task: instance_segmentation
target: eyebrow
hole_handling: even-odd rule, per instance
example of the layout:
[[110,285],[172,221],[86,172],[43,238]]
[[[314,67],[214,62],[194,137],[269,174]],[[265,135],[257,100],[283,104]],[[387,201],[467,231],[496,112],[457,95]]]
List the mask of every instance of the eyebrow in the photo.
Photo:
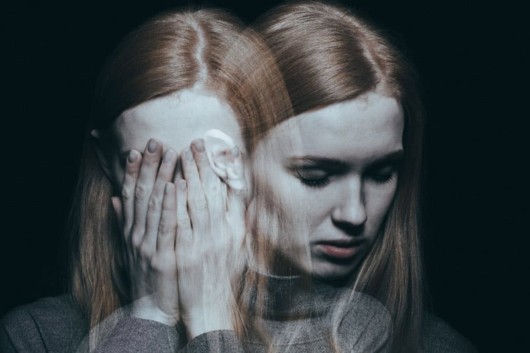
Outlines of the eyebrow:
[[368,168],[372,168],[377,167],[382,165],[395,164],[401,162],[404,156],[404,152],[402,148],[398,150],[394,151],[380,157],[376,159],[368,164]]
[[[303,163],[309,164],[307,167],[311,168],[312,166],[321,168],[348,169],[350,164],[342,160],[333,158],[313,156],[300,156],[287,158],[290,165],[294,164]],[[391,152],[375,159],[375,160],[369,162],[366,169],[369,169],[383,165],[390,164],[397,164],[403,159],[404,153],[403,149],[399,149]]]
[[340,169],[347,169],[348,167],[347,163],[341,160],[332,158],[311,156],[302,156],[298,157],[294,157],[288,158],[288,163],[292,166],[298,164],[303,163],[305,167],[311,168],[312,167],[324,168],[329,169],[327,168]]

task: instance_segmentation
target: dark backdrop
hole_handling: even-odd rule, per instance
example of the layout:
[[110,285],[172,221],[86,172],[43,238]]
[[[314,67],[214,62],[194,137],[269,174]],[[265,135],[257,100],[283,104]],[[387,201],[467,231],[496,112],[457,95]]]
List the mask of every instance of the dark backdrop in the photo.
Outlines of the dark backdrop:
[[[523,136],[528,113],[525,105],[527,97],[523,75],[525,39],[521,11],[505,2],[495,7],[476,1],[455,0],[440,2],[360,0],[342,2],[351,5],[401,40],[420,72],[428,115],[426,146],[425,189],[425,225],[429,235],[426,250],[430,291],[435,312],[464,334],[483,352],[520,351],[528,330],[528,310],[525,302],[529,297],[527,265],[528,232],[522,224],[527,214],[526,146]],[[129,1],[54,2],[31,1],[5,6],[1,18],[2,95],[1,111],[3,209],[2,213],[1,266],[2,297],[0,315],[15,306],[32,301],[39,297],[60,293],[64,279],[63,232],[64,219],[69,209],[79,161],[82,133],[87,116],[96,75],[104,60],[123,35],[153,14],[179,3],[174,1]],[[250,22],[279,1],[259,2],[209,1],[214,5],[225,7]]]

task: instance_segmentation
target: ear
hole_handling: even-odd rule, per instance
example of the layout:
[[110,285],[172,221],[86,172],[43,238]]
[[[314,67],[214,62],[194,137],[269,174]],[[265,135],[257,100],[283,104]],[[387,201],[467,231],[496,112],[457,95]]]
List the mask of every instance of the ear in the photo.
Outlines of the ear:
[[212,169],[229,187],[235,190],[242,190],[246,188],[246,182],[243,161],[241,153],[239,149],[235,144],[232,138],[220,130],[212,129],[206,132],[204,136],[205,150]]
[[110,165],[111,163],[108,156],[103,150],[108,150],[108,146],[103,146],[107,143],[105,135],[103,131],[96,129],[90,130],[90,134],[93,140],[94,146],[95,151],[99,162],[104,172],[109,179],[109,180],[113,181]]

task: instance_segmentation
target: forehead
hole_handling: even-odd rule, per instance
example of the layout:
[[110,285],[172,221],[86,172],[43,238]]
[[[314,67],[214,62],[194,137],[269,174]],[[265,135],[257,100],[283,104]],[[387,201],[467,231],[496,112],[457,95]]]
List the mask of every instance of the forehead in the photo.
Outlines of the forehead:
[[207,91],[189,90],[184,90],[177,93],[150,100],[123,112],[118,118],[112,127],[113,133],[117,140],[121,153],[134,149],[143,151],[149,139],[154,138],[160,141],[166,146],[174,149],[179,152],[189,145],[193,139],[202,137],[207,130],[215,128],[224,131],[235,140],[238,145],[242,147],[242,140],[237,119],[233,111],[227,103],[214,94]]
[[404,121],[402,108],[395,99],[375,92],[371,92],[355,99],[330,105],[320,109],[301,114],[285,121],[270,131],[266,138],[270,147],[275,145],[282,146],[284,153],[327,157],[349,159],[376,157],[380,154],[391,152],[402,148],[402,138]]

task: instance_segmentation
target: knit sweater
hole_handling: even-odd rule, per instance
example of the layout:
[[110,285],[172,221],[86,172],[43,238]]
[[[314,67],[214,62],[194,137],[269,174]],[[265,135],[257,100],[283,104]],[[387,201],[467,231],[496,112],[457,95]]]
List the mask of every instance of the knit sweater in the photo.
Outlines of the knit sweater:
[[[381,303],[366,294],[353,293],[321,283],[307,287],[296,278],[269,277],[269,292],[263,303],[267,309],[265,314],[257,320],[261,334],[253,333],[242,343],[232,331],[215,331],[202,334],[187,343],[182,331],[157,322],[136,318],[121,314],[112,324],[105,328],[105,340],[96,348],[95,353],[122,352],[166,352],[213,353],[238,352],[265,353],[271,344],[274,352],[304,353],[319,352],[333,352],[333,346],[340,352],[389,352],[392,329],[390,315]],[[57,353],[86,351],[89,336],[86,321],[70,296],[61,296],[42,299],[34,303],[14,309],[3,318],[0,325],[0,353],[52,352]],[[454,330],[442,321],[429,315],[424,325],[423,338],[426,353],[457,352],[475,352],[474,348]]]

